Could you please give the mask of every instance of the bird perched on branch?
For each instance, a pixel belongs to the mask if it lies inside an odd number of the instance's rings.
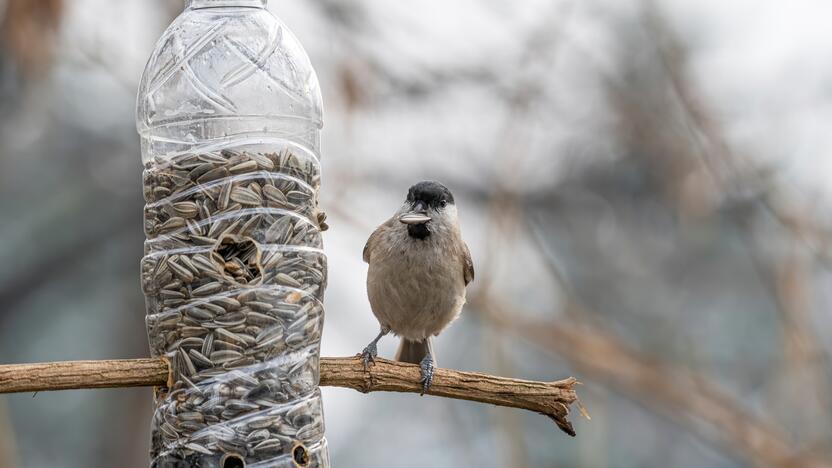
[[[423,391],[427,391],[431,385],[436,362],[431,340],[457,318],[465,301],[465,288],[474,278],[474,269],[469,250],[462,238],[454,198],[446,186],[434,181],[423,181],[412,186],[402,207],[371,234],[363,250],[363,258],[369,265],[367,280],[367,291],[372,310],[380,325],[380,333],[362,352],[365,370],[377,355],[377,342],[390,332],[402,338],[395,360],[420,364]]]

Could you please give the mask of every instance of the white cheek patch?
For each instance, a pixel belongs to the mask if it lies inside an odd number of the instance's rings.
[[[458,217],[457,209],[455,205],[450,205],[450,204],[445,207],[439,210],[438,211],[438,216],[436,217],[446,222],[450,222],[452,223],[456,221]]]

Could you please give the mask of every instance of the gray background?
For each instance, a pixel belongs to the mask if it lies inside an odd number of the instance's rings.
[[[832,94],[831,7],[828,2],[729,1],[497,0],[479,1],[273,0],[270,6],[302,40],[318,72],[325,103],[323,203],[333,226],[325,236],[330,271],[323,355],[358,353],[377,331],[365,294],[361,248],[372,229],[396,209],[410,184],[427,177],[442,180],[454,190],[478,273],[464,315],[436,341],[441,366],[534,379],[580,378],[579,393],[593,420],[573,415],[579,436],[571,440],[540,415],[436,398],[324,389],[327,430],[334,467],[714,467],[777,466],[777,456],[796,456],[793,467],[813,457],[832,463],[829,256]],[[142,245],[139,149],[132,116],[138,79],[156,38],[183,6],[176,0],[0,0],[0,362],[139,357],[148,355],[138,274]],[[148,388],[13,395],[0,399],[0,467],[146,467],[152,394]],[[381,342],[380,355],[391,357],[397,344],[390,338]]]

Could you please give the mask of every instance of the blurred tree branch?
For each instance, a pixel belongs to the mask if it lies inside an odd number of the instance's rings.
[[[810,468],[832,466],[832,461],[800,456],[785,433],[743,409],[741,403],[733,400],[706,377],[665,365],[653,358],[642,355],[614,337],[592,326],[521,320],[516,319],[528,314],[494,296],[476,296],[470,302],[484,313],[484,317],[495,327],[515,333],[542,348],[562,356],[591,380],[606,383],[607,387],[633,399],[661,409],[663,414],[681,423],[703,438],[738,453],[759,467]]]
[[[58,30],[64,9],[63,0],[8,0],[0,27],[0,39],[4,48],[21,70],[24,75],[31,76],[42,70],[51,63]]]
[[[788,405],[801,416],[800,428],[808,433],[828,434],[829,424],[813,417],[829,406],[832,395],[830,391],[829,357],[820,343],[811,323],[811,270],[819,256],[817,245],[830,243],[808,206],[785,205],[778,199],[783,197],[780,185],[746,157],[738,156],[727,140],[724,130],[695,89],[685,70],[687,62],[686,47],[668,26],[653,1],[647,0],[644,18],[645,28],[656,45],[656,52],[671,92],[678,102],[682,117],[689,130],[685,139],[691,144],[677,146],[677,155],[699,164],[698,172],[709,174],[713,184],[696,187],[699,198],[715,197],[723,202],[739,198],[743,209],[750,208],[751,213],[767,211],[784,227],[785,249],[772,251],[769,238],[758,249],[754,241],[758,234],[748,219],[750,214],[737,211],[738,224],[746,237],[754,265],[761,279],[773,293],[773,301],[782,318],[785,363],[781,371],[785,382],[793,382],[796,375],[809,389]],[[707,189],[712,189],[715,193],[708,196]],[[812,397],[813,401],[807,401],[805,393]],[[812,428],[813,422],[821,427]]]
[[[11,420],[7,405],[5,400],[0,400],[0,465],[8,467],[14,467],[21,466],[15,432]]]

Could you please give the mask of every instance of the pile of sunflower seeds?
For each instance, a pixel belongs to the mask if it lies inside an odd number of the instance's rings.
[[[324,213],[317,208],[319,177],[317,161],[300,159],[289,151],[274,153],[226,150],[151,161],[144,170],[146,253],[141,265],[141,279],[147,307],[146,325],[152,354],[168,358],[173,371],[172,386],[158,393],[152,431],[153,466],[224,467],[268,462],[267,466],[327,466],[323,422],[318,383],[319,346],[323,321],[323,299],[327,269],[320,233],[327,228]]]

